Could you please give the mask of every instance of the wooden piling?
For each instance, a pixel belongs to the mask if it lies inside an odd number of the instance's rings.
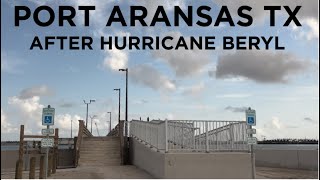
[[[16,164],[16,171],[15,178],[18,179],[22,179],[23,163],[23,153],[24,153],[23,149],[24,143],[24,125],[21,125],[20,128],[20,133],[19,150],[19,158]]]
[[[16,179],[22,179],[23,164],[23,161],[18,159],[16,163],[15,178]]]
[[[42,155],[40,158],[40,166],[39,179],[44,179],[44,166],[45,166],[44,162],[45,158],[44,160],[45,156]]]
[[[29,179],[35,179],[35,170],[36,158],[35,157],[31,157],[30,160],[30,166],[29,175]]]
[[[48,160],[48,166],[47,173],[48,171],[47,176],[47,177],[51,176],[52,168],[52,155],[49,155]]]

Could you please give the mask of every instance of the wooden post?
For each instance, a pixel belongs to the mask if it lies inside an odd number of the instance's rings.
[[[40,158],[40,166],[39,179],[43,179],[44,177],[44,158],[46,158],[42,155]]]
[[[52,164],[52,153],[50,156],[49,154],[48,163],[47,176],[47,177],[51,176]]]
[[[15,180],[16,179],[22,179],[22,175],[23,161],[22,161],[18,159],[16,163]]]
[[[20,128],[20,133],[19,150],[19,158],[16,165],[16,173],[15,175],[16,179],[20,179],[22,178],[23,164],[23,152],[24,154],[23,150],[24,142],[23,143],[24,139],[24,125],[21,125]]]
[[[29,175],[29,179],[35,179],[35,170],[36,158],[35,157],[31,157],[30,160],[30,166]]]
[[[58,128],[55,128],[55,133],[54,144],[53,155],[52,174],[56,173],[57,164],[58,156],[58,137],[59,139],[58,132]]]

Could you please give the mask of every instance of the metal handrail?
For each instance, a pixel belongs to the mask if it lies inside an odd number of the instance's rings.
[[[83,120],[79,120],[79,127],[77,140],[75,148],[76,151],[75,156],[76,156],[75,159],[75,165],[77,168],[80,156],[80,149],[82,141],[84,136],[87,137],[91,137],[93,136],[89,130],[85,127],[84,122]]]
[[[213,121],[203,120],[205,121],[197,120],[167,120],[163,121],[157,120],[148,122],[144,121],[134,120],[130,122],[130,136],[134,137],[149,146],[158,150],[158,151],[162,150],[166,152],[182,151],[191,152],[195,151],[200,152],[225,151],[248,151],[247,139],[246,132],[247,126],[245,121]]]

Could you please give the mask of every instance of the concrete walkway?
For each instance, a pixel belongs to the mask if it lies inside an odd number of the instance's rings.
[[[303,170],[295,169],[278,168],[264,167],[256,167],[256,179],[319,179],[318,175],[318,171]]]
[[[68,169],[58,169],[56,173],[49,177],[49,178],[54,179],[152,179],[153,177],[146,172],[136,167],[131,165],[126,165],[128,166],[103,166],[105,167],[99,166],[80,166],[76,168]]]
[[[82,167],[66,169],[57,169],[57,173],[49,177],[49,179],[100,179],[152,179],[153,177],[144,171],[134,166],[108,166],[104,167]],[[318,171],[314,171],[291,169],[278,168],[262,167],[256,167],[256,178],[259,179],[319,179],[318,175]],[[1,179],[14,179],[14,172],[1,172]],[[23,178],[28,180],[28,171],[23,171]],[[36,171],[36,178],[38,178],[39,171]]]

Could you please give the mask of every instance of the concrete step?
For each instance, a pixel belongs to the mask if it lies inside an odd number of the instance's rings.
[[[113,163],[120,162],[120,158],[116,158],[118,159],[106,159],[103,161],[98,161],[94,159],[80,159],[79,162],[82,163]]]
[[[115,146],[101,147],[97,146],[99,147],[91,146],[80,146],[80,150],[84,149],[88,150],[86,149],[92,150],[90,149],[95,150],[108,150],[106,149],[115,150],[120,149],[120,146]]]
[[[116,162],[120,161],[120,157],[116,158],[81,158],[81,162],[99,162],[103,163],[104,162]]]
[[[118,144],[112,144],[102,145],[94,144],[96,145],[85,144],[81,144],[80,148],[81,147],[85,147],[96,148],[110,148],[119,147],[120,149],[120,145]]]
[[[92,144],[105,144],[112,143],[110,144],[116,143],[120,143],[120,141],[115,141],[117,140],[113,141],[91,141],[87,140],[89,141],[82,141],[82,144],[87,144],[85,143]]]
[[[98,152],[85,151],[83,152],[80,151],[81,156],[82,154],[87,155],[85,154],[91,155],[89,154],[96,155],[115,155],[120,154],[120,151],[105,152],[104,151]]]
[[[116,157],[120,157],[120,153],[118,154],[108,154],[110,155],[102,154],[94,154],[96,155],[88,154],[80,154],[80,156],[81,158],[86,157],[109,157],[107,158],[111,157],[110,158]]]
[[[79,162],[84,163],[116,163],[121,161],[119,157],[118,159],[109,159],[102,161],[92,160],[84,159]]]
[[[79,166],[103,166],[101,167],[106,166],[117,166],[121,164],[120,161],[119,162],[105,163],[79,163]]]
[[[97,156],[93,157],[89,156],[80,156],[81,161],[92,161],[103,162],[107,161],[120,159],[120,155],[118,156]]]
[[[86,151],[99,152],[104,151],[102,152],[111,151],[109,152],[116,151],[120,151],[120,148],[119,147],[109,148],[94,148],[90,147],[92,148],[86,147],[82,147],[80,148],[80,152],[82,151]]]
[[[82,143],[92,143],[96,144],[105,143],[103,144],[110,143],[119,143],[121,142],[117,140],[107,141],[98,141],[84,140],[86,141],[82,141]]]
[[[120,139],[119,138],[115,139],[116,138],[110,139],[103,139],[89,138],[84,138],[83,137],[82,142],[86,141],[95,142],[100,142],[98,141],[103,142],[111,142],[120,141]]]
[[[81,145],[80,150],[85,150],[83,149],[88,150],[92,150],[90,149],[95,150],[117,150],[121,148],[118,146],[103,147],[101,147],[97,146],[99,147],[92,146],[82,146]]]
[[[118,137],[83,137],[83,139],[81,140],[86,141],[120,141],[120,138]]]

